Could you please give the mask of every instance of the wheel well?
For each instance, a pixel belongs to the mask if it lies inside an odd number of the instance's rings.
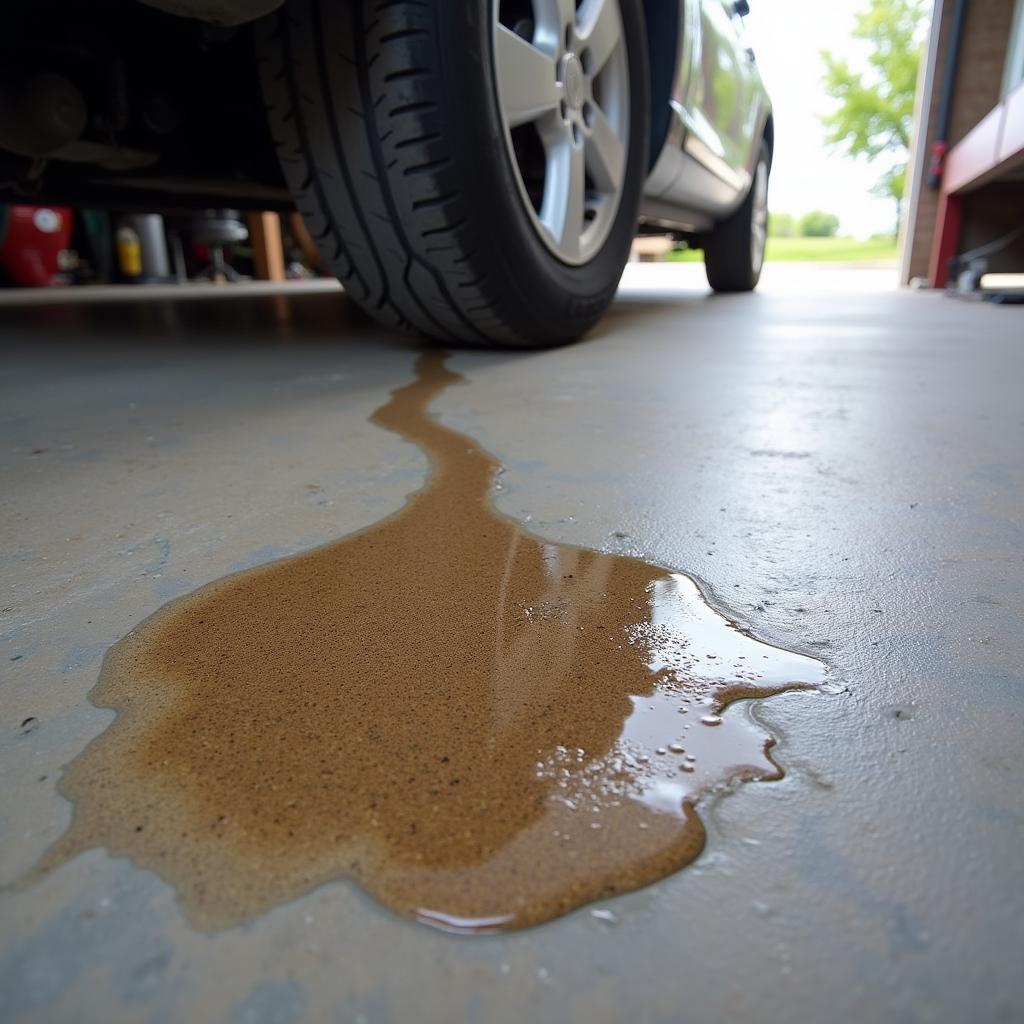
[[[763,137],[769,151],[769,170],[770,170],[773,157],[774,145],[774,124],[773,117],[770,113],[766,120],[763,133]]]
[[[643,10],[648,44],[651,109],[649,163],[652,167],[660,153],[669,129],[671,109],[670,102],[679,59],[680,48],[679,32],[681,4],[676,0],[643,0]]]

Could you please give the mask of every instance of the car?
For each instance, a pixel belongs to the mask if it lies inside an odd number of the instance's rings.
[[[575,340],[609,307],[636,233],[664,233],[703,251],[709,283],[716,292],[750,291],[758,283],[764,250],[774,127],[771,105],[743,30],[745,0],[145,0],[41,0],[12,6],[0,47],[0,199],[152,209],[195,206],[283,209],[297,205],[328,264],[355,302],[386,326],[446,341],[536,348]]]

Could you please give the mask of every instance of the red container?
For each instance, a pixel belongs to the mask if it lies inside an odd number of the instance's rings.
[[[45,286],[54,283],[60,273],[61,253],[69,248],[72,230],[72,212],[71,208],[13,205],[8,207],[6,229],[0,241],[0,265],[6,277],[15,285],[27,287]]]

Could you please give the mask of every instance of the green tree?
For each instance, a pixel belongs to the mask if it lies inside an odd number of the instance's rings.
[[[898,226],[904,192],[906,161],[911,135],[918,68],[925,17],[924,0],[869,0],[869,8],[857,15],[853,37],[868,46],[866,69],[851,67],[849,62],[826,51],[821,54],[825,65],[824,84],[827,94],[838,103],[836,108],[823,118],[827,133],[826,140],[854,157],[864,155],[870,162],[887,156],[891,163],[872,191],[895,201]]]
[[[836,215],[819,210],[815,210],[804,215],[800,220],[799,225],[800,235],[804,237],[834,237],[837,233],[840,221]]]
[[[775,238],[788,238],[793,237],[797,234],[795,219],[792,214],[781,212],[780,213],[770,212],[768,219],[768,236]]]

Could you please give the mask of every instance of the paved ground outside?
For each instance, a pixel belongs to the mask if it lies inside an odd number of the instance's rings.
[[[784,781],[749,785],[705,808],[709,847],[693,866],[648,888],[524,932],[477,938],[451,936],[385,913],[349,883],[330,884],[241,928],[206,935],[187,926],[166,883],[98,850],[78,858],[32,889],[0,891],[0,1020],[280,1023],[327,1021],[1022,1021],[1021,951],[1024,914],[1024,632],[1024,312],[894,290],[892,272],[770,267],[755,296],[709,297],[699,266],[630,266],[614,309],[584,344],[546,353],[456,351],[451,364],[468,378],[435,403],[440,419],[479,440],[506,465],[497,505],[554,540],[635,554],[695,575],[718,606],[765,639],[825,659],[836,693],[795,693],[761,703],[754,713],[778,738]],[[4,580],[0,758],[0,883],[15,881],[65,828],[71,809],[54,789],[61,770],[112,718],[87,700],[106,648],[166,601],[227,573],[329,540],[393,512],[425,474],[420,452],[366,421],[390,389],[409,380],[417,343],[385,335],[352,312],[338,291],[308,291],[139,302],[0,305]]]

